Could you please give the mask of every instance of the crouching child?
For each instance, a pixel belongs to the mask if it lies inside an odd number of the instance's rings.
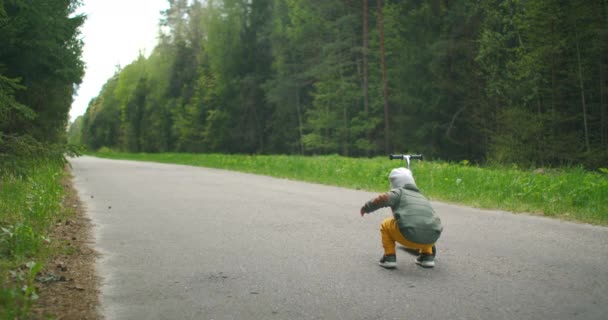
[[[442,222],[433,209],[429,201],[419,190],[416,185],[411,171],[406,168],[396,168],[391,171],[389,178],[391,190],[365,203],[360,210],[361,216],[384,207],[391,207],[393,216],[382,221],[380,229],[384,253],[379,262],[380,266],[389,269],[396,268],[396,242],[411,250],[418,250],[417,264],[426,268],[431,268],[435,266],[435,245],[443,230]]]

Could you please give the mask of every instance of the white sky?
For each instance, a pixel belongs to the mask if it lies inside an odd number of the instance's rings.
[[[77,116],[84,114],[90,100],[98,95],[103,85],[114,73],[117,65],[124,67],[136,59],[141,49],[148,56],[157,43],[158,23],[161,16],[160,12],[168,8],[168,0],[85,0],[77,12],[87,14],[87,19],[81,29],[81,35],[84,41],[83,59],[86,64],[86,73],[75,97],[70,112],[70,121],[74,121]]]

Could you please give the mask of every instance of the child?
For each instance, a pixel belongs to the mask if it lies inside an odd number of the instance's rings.
[[[438,239],[443,229],[441,222],[427,199],[419,191],[410,170],[405,168],[396,168],[391,171],[389,178],[391,190],[369,201],[359,210],[362,217],[366,213],[370,213],[380,208],[390,206],[392,210],[393,216],[384,220],[381,224],[381,234],[384,254],[379,262],[380,266],[389,269],[396,268],[396,258],[395,241],[408,248],[418,250],[419,254],[415,262],[425,268],[434,268],[434,244]]]

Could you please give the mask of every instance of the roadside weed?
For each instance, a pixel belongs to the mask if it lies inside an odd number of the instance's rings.
[[[63,175],[63,167],[57,162],[24,162],[20,167],[19,173],[1,171],[0,177],[0,319],[18,319],[27,318],[32,302],[37,299],[34,283],[35,278],[43,267],[51,249],[48,244],[52,241],[48,236],[49,231],[55,221],[63,216],[62,204],[65,193],[61,183]]]

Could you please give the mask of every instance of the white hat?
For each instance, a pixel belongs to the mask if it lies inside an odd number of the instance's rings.
[[[392,189],[401,188],[408,184],[416,187],[416,185],[412,173],[409,169],[402,167],[396,168],[391,171],[389,175],[389,179],[390,183]]]

